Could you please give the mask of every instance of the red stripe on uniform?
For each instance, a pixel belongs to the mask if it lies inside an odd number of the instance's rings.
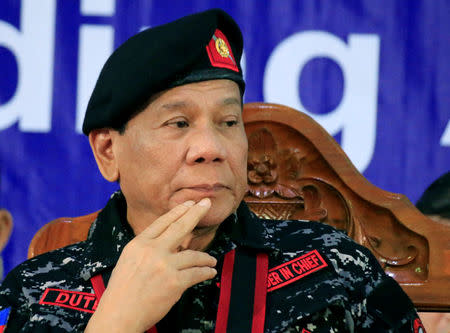
[[[96,275],[91,278],[91,283],[98,301],[100,301],[101,298],[105,290],[105,287],[102,276],[99,274],[100,275]]]
[[[224,261],[222,269],[221,280],[221,285],[219,301],[217,316],[216,321],[215,333],[226,333],[228,318],[231,293],[233,270],[235,255],[235,250],[232,250],[225,255]]]
[[[268,267],[268,257],[266,253],[257,253],[256,271],[255,288],[254,305],[253,310],[252,333],[263,333],[265,320],[266,306],[267,283]]]
[[[157,333],[157,331],[156,326],[153,326],[153,327],[146,331],[146,333]]]

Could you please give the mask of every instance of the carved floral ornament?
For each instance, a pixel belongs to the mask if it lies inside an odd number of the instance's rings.
[[[305,158],[298,149],[294,148],[279,150],[272,134],[265,128],[263,128],[250,135],[249,140],[248,177],[249,188],[247,194],[260,198],[266,198],[275,194],[280,197],[286,199],[300,198],[301,196],[297,189],[298,184],[295,183],[300,179],[302,166]]]

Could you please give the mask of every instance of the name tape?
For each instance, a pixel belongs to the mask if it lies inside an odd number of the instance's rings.
[[[46,289],[39,302],[39,304],[53,305],[91,313],[94,313],[98,305],[98,301],[96,295],[89,293],[48,288]]]
[[[316,249],[308,253],[290,261],[270,269],[268,273],[268,292],[275,290],[287,285],[328,266],[326,262]]]

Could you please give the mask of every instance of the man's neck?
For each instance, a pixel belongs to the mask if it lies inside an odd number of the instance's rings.
[[[198,228],[194,229],[192,239],[187,247],[188,249],[200,251],[205,251],[209,246],[212,242],[215,236],[218,229],[219,225],[215,225],[213,226]]]

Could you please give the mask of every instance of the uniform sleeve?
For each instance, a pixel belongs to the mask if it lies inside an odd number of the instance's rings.
[[[24,299],[21,286],[19,284],[21,280],[16,277],[14,269],[7,276],[0,287],[0,325],[6,333],[11,332],[19,332],[26,323],[29,316],[24,303]]]
[[[365,282],[360,288],[362,302],[353,306],[352,311],[355,324],[355,332],[387,332],[404,333],[409,332],[420,333],[424,333],[425,331],[414,306],[411,300],[396,281],[385,273],[374,256],[368,249],[364,248],[364,253],[369,259],[369,268],[365,272]]]
[[[3,282],[0,287],[0,332],[11,333],[15,332],[52,333],[60,333],[68,331],[59,327],[55,327],[34,321],[32,312],[30,308],[30,299],[26,298],[27,288],[22,285],[23,278],[20,274],[19,266],[17,267],[9,273]]]
[[[386,277],[386,279],[382,282],[368,295],[366,304],[368,316],[373,322],[369,325],[372,331],[376,332],[387,331],[402,333],[410,332],[419,333],[426,332],[416,311],[412,302],[396,281],[390,277]],[[363,331],[364,327],[360,330]]]

